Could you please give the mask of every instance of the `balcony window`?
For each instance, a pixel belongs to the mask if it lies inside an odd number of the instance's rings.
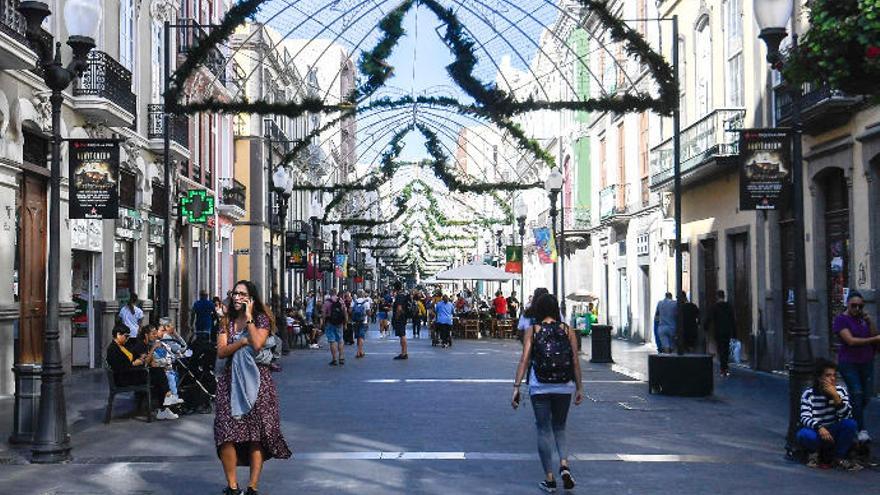
[[[697,66],[701,69],[696,71],[695,84],[695,101],[697,109],[696,114],[699,118],[705,115],[709,112],[711,106],[712,84],[712,44],[710,24],[708,16],[705,16],[698,24],[695,33],[695,58]]]
[[[152,193],[151,212],[157,216],[164,217],[167,211],[167,204],[165,199],[166,187],[157,181],[152,182]]]
[[[135,25],[134,18],[135,20],[133,0],[120,0],[119,7],[119,62],[127,69],[133,72],[135,53]]]
[[[743,37],[742,0],[726,0],[724,5],[725,25],[726,78],[726,102],[729,107],[740,107],[744,105],[743,60]]]
[[[121,207],[133,209],[135,208],[136,200],[136,176],[133,172],[123,169],[119,169],[119,203]]]
[[[40,167],[48,168],[49,140],[34,132],[24,129],[23,134],[24,139],[23,146],[23,162]]]

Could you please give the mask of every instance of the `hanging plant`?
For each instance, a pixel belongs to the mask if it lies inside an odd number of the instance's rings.
[[[786,81],[798,85],[810,83],[817,87],[825,84],[850,94],[880,95],[880,0],[812,0],[809,4],[809,29],[801,38],[797,49],[792,51],[781,69]]]

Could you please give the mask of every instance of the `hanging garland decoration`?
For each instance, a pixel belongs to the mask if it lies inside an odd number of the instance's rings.
[[[411,194],[415,185],[421,185],[424,192],[423,196],[428,200],[430,208],[427,210],[431,215],[448,220],[443,213],[431,188],[424,182],[417,178],[402,190],[407,194]],[[488,218],[469,204],[453,196],[454,199],[465,208],[473,213],[478,218],[470,221],[462,221],[464,225],[480,224],[485,226],[500,223],[511,223],[504,220],[494,219]],[[509,209],[508,205],[504,204],[497,195],[492,197],[494,197],[499,207],[503,210]],[[409,220],[412,215],[411,211],[408,215]],[[425,209],[419,209],[421,212]],[[424,163],[430,163],[429,161]]]
[[[361,57],[359,67],[366,79],[352,92],[352,96],[338,105],[328,105],[313,99],[306,99],[298,103],[270,104],[266,102],[223,102],[210,98],[201,102],[180,103],[184,84],[221,41],[228,39],[234,30],[248,19],[252,19],[265,0],[242,0],[228,11],[219,25],[214,26],[205,38],[193,48],[171,77],[171,84],[165,97],[168,112],[179,114],[204,112],[227,113],[251,113],[285,115],[295,118],[308,112],[330,114],[340,112],[342,118],[354,116],[359,108],[353,101],[358,97],[369,96],[385,83],[394,70],[386,60],[404,33],[402,23],[406,13],[415,5],[423,5],[433,12],[446,27],[444,40],[456,60],[446,68],[450,77],[474,102],[470,111],[488,118],[507,131],[522,145],[533,152],[541,149],[536,141],[526,138],[520,126],[508,120],[513,115],[539,110],[605,111],[617,113],[652,111],[669,116],[679,103],[678,88],[671,68],[662,56],[653,50],[643,36],[612,13],[606,0],[575,0],[583,7],[591,11],[608,30],[612,40],[622,44],[627,54],[643,63],[658,84],[659,100],[644,94],[627,94],[572,101],[536,101],[532,98],[519,102],[493,84],[483,84],[473,73],[477,63],[474,41],[464,33],[463,26],[451,8],[446,8],[435,0],[406,0],[382,19],[379,24],[382,35],[376,46]],[[452,98],[436,98],[435,104],[457,107],[464,106]],[[536,153],[538,159],[547,158]]]
[[[354,226],[359,227],[373,227],[381,225],[393,223],[403,216],[407,209],[407,202],[406,198],[400,196],[395,199],[395,204],[397,211],[393,216],[384,220],[376,220],[364,218],[347,218],[335,220],[329,220],[325,218],[322,223],[326,225]]]

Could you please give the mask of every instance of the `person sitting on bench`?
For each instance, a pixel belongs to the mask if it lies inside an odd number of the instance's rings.
[[[800,414],[801,428],[797,434],[797,442],[810,453],[808,466],[827,469],[835,465],[846,470],[860,470],[861,466],[851,461],[847,457],[856,437],[857,431],[856,421],[852,419],[852,409],[848,393],[845,387],[837,385],[837,366],[832,362],[821,358],[816,360],[813,376],[813,385],[804,391],[801,398]]]
[[[113,341],[109,344],[106,354],[108,363],[114,374],[114,380],[117,386],[128,386],[145,384],[147,380],[147,375],[142,369],[150,364],[152,358],[151,354],[144,353],[137,356],[125,345],[129,337],[129,329],[123,325],[117,325],[112,331]],[[149,368],[152,397],[164,397],[168,391],[167,379],[162,368]],[[176,419],[177,415],[167,408],[157,413],[157,419]],[[152,408],[152,404],[148,404],[148,408]]]

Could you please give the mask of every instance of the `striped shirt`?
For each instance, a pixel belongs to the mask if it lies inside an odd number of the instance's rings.
[[[850,417],[852,412],[850,401],[846,388],[838,385],[836,389],[842,400],[841,406],[835,406],[828,397],[821,393],[815,393],[812,387],[805,390],[801,397],[800,418],[802,425],[805,427],[817,430],[821,427],[827,426]]]

